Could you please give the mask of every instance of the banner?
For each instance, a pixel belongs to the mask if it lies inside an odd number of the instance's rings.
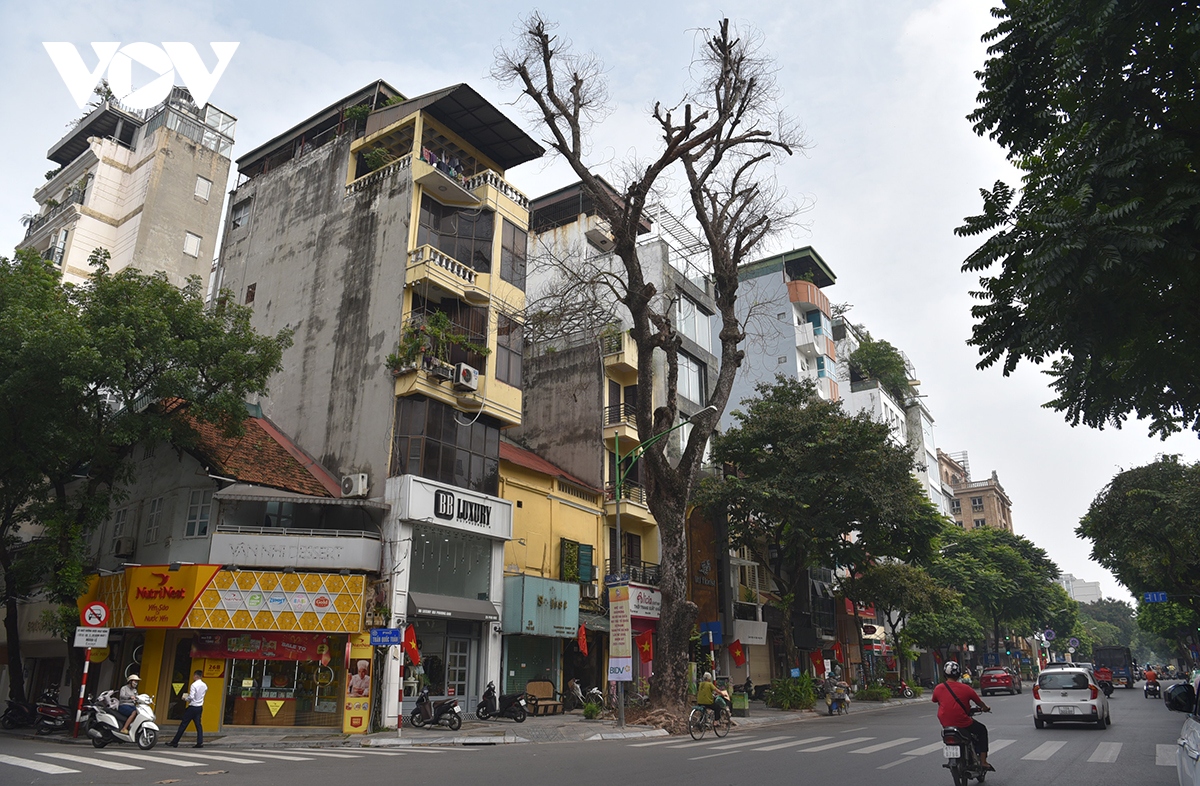
[[[629,589],[627,585],[608,586],[610,617],[610,634],[608,680],[613,681],[632,681],[632,633],[630,612]]]
[[[191,658],[317,661],[327,666],[331,660],[330,635],[321,633],[245,632],[240,633],[212,632],[196,632],[192,638]]]
[[[179,628],[221,567],[220,565],[177,565],[174,570],[168,565],[130,567],[125,569],[125,579],[127,590],[126,601],[135,628]]]
[[[585,626],[581,624],[578,629],[577,636],[577,641],[581,654],[586,657],[588,654],[588,647]]]
[[[839,663],[844,665],[845,663],[842,645],[840,642],[835,642],[832,649],[834,654],[835,660]]]
[[[639,655],[641,663],[645,663],[653,661],[653,630],[647,630],[636,638]]]
[[[824,676],[825,672],[825,663],[821,653],[819,652],[810,652],[809,656],[814,668],[815,674],[818,676]]]
[[[371,695],[371,670],[374,648],[370,646],[369,632],[350,635],[346,647],[347,691],[345,700],[343,718],[343,733],[367,733],[369,724]]]
[[[730,654],[734,660],[736,666],[741,667],[746,663],[746,655],[743,647],[740,641],[735,639],[730,645],[729,650]]]

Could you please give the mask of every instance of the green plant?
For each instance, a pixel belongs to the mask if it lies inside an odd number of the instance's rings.
[[[918,697],[922,696],[925,688],[918,686],[910,686],[915,696]]]
[[[810,708],[815,704],[816,698],[815,688],[811,675],[806,673],[797,678],[782,678],[772,680],[767,695],[767,705],[785,710]]]
[[[456,327],[445,312],[435,311],[427,314],[421,319],[415,319],[405,324],[396,352],[389,354],[384,362],[394,374],[414,364],[420,355],[425,354],[443,362],[448,362],[451,346],[457,346],[469,352],[485,357],[489,355],[491,351],[486,345],[473,342],[461,333],[456,331]]]
[[[357,124],[363,120],[365,120],[372,110],[368,105],[363,104],[359,104],[346,109],[344,112],[344,117],[347,122]]]
[[[374,171],[384,167],[396,160],[396,155],[386,148],[382,147],[376,147],[362,154],[362,159],[368,172]]]
[[[859,701],[874,701],[879,702],[886,701],[891,698],[891,690],[885,686],[877,685],[873,685],[857,691],[854,695],[854,700]]]
[[[592,720],[597,718],[602,713],[602,708],[600,704],[595,702],[586,702],[583,707],[583,714],[585,719]]]
[[[743,602],[750,603],[757,603],[758,599],[758,595],[756,591],[748,587],[742,587],[741,598]]]

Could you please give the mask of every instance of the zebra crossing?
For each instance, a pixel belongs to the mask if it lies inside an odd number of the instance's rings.
[[[724,738],[704,739],[700,741],[682,740],[676,737],[645,742],[628,743],[625,747],[691,751],[695,755],[685,756],[690,762],[747,753],[755,754],[773,752],[792,754],[832,753],[861,756],[879,754],[891,756],[891,760],[876,768],[886,770],[917,758],[940,752],[943,746],[940,741],[912,747],[920,738],[902,737],[887,739],[871,736],[856,736],[839,738],[833,735],[755,737],[750,739]],[[993,759],[1015,756],[1023,761],[1044,762],[1064,752],[1074,756],[1086,745],[1086,762],[1093,764],[1116,764],[1125,745],[1120,742],[1095,742],[1055,740],[1036,740],[995,739],[990,742],[989,756]],[[1156,765],[1175,767],[1174,745],[1157,745]],[[842,734],[857,732],[862,729],[853,729]]]
[[[77,752],[39,751],[26,756],[0,754],[0,783],[6,780],[3,774],[5,765],[34,771],[47,775],[61,775],[78,774],[92,768],[110,771],[135,772],[162,766],[176,768],[205,768],[224,764],[248,766],[289,762],[313,762],[338,759],[368,759],[372,757],[400,757],[408,755],[438,755],[450,752],[449,748],[407,748],[403,750],[343,749],[335,751],[294,748],[264,750],[254,749],[215,749],[211,752],[205,745],[205,752],[173,750],[168,751],[92,750]]]

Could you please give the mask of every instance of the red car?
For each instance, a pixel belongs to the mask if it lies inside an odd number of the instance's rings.
[[[992,667],[984,670],[980,678],[980,693],[984,696],[1003,691],[1012,695],[1022,692],[1021,679],[1007,669],[1000,667]]]

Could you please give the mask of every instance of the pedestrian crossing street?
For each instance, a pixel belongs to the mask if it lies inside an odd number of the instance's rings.
[[[930,754],[941,756],[942,743],[938,741],[922,745],[919,737],[902,737],[883,739],[871,736],[851,736],[865,728],[844,731],[840,735],[782,736],[760,737],[738,740],[736,735],[722,739],[708,738],[698,741],[677,737],[630,743],[626,747],[689,751],[695,754],[687,757],[689,761],[700,761],[744,753],[781,752],[806,754],[830,751],[850,755],[885,754],[892,759],[876,768],[884,770]],[[1025,761],[1044,762],[1065,751],[1074,757],[1084,748],[1090,751],[1085,761],[1098,764],[1115,764],[1122,753],[1123,742],[1095,742],[1076,739],[1070,742],[1061,740],[1040,741],[1004,739],[990,740],[989,758],[998,761],[1015,756]],[[1175,767],[1175,745],[1158,744],[1156,750],[1156,765]]]
[[[80,752],[39,751],[28,756],[0,755],[0,782],[5,782],[4,765],[32,770],[49,775],[76,774],[90,770],[99,770],[131,772],[152,768],[156,765],[177,768],[205,769],[227,764],[240,765],[277,764],[284,762],[311,762],[339,759],[366,759],[372,757],[400,757],[408,755],[436,755],[448,753],[451,749],[414,747],[401,750],[380,750],[353,748],[331,750],[323,749],[292,748],[263,750],[257,749],[215,749],[209,753],[207,745],[203,751],[163,750],[139,751],[135,749],[112,749],[96,750],[80,748]]]

